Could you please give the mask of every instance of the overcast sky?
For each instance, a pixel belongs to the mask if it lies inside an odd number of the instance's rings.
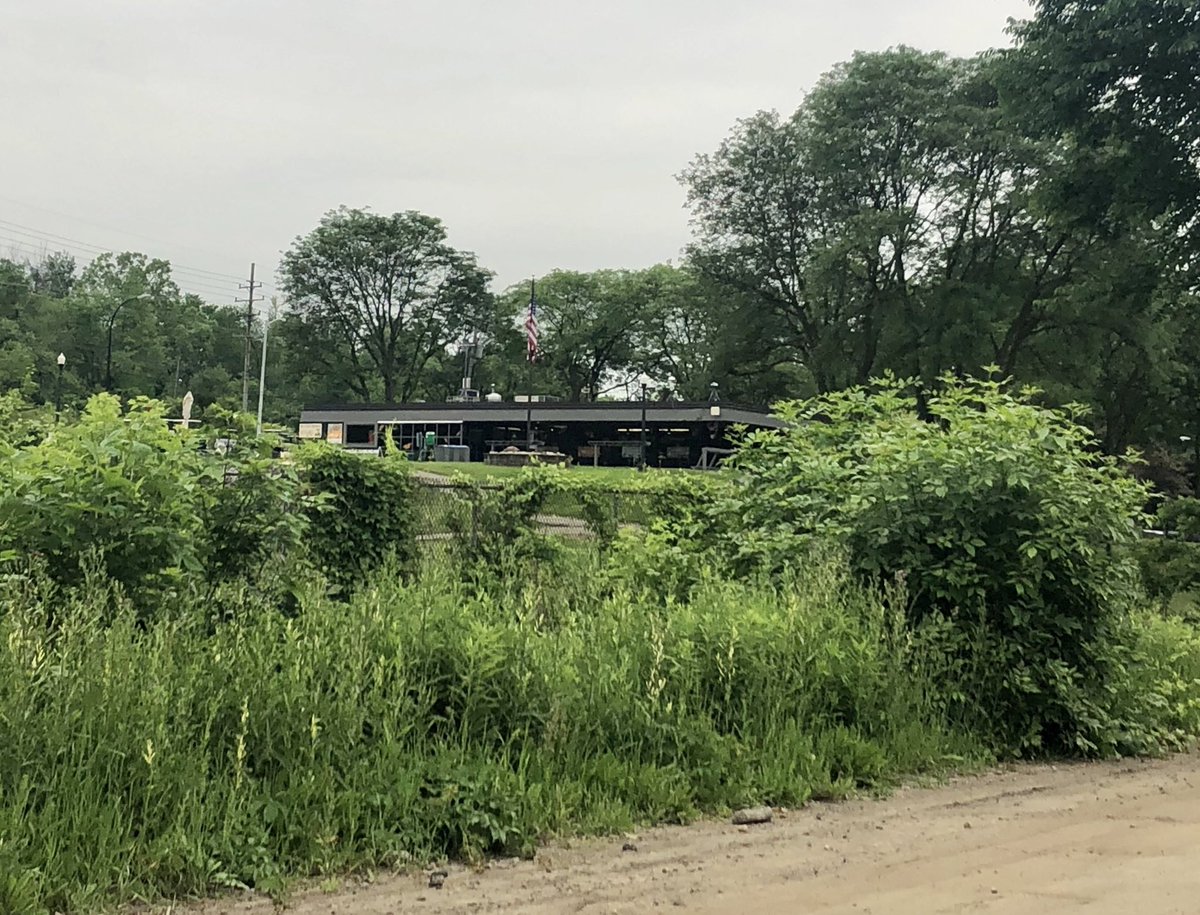
[[[385,213],[414,208],[444,219],[453,245],[474,251],[502,286],[554,268],[639,267],[678,257],[689,236],[682,192],[674,177],[696,153],[713,150],[737,119],[767,107],[791,112],[820,75],[855,50],[906,44],[964,55],[1007,44],[1006,19],[1027,15],[1027,0],[476,0],[237,0],[10,0],[0,41],[0,256],[65,247],[83,259],[92,248],[135,249],[173,260],[182,285],[220,302],[237,294],[226,277],[244,276],[252,259],[270,283],[281,252],[329,209],[344,203]]]

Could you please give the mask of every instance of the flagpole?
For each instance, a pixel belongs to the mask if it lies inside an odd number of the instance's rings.
[[[533,354],[527,340],[527,371],[526,376],[527,392],[527,414],[526,419],[527,451],[532,453],[534,449],[532,425],[532,406],[533,374],[532,370],[533,362]],[[529,321],[533,316],[533,303],[535,299],[535,279],[531,277],[531,296]],[[529,331],[527,327],[527,336]]]

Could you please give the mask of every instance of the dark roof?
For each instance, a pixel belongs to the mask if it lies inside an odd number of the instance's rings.
[[[344,422],[352,425],[385,422],[422,422],[458,422],[477,421],[492,422],[523,422],[529,409],[537,421],[582,422],[629,422],[640,418],[642,401],[620,401],[587,403],[535,402],[530,405],[512,400],[495,403],[469,403],[463,402],[396,404],[348,404],[306,407],[301,411],[300,422]],[[709,402],[668,402],[646,401],[647,419],[653,422],[706,423],[712,421]],[[719,422],[780,429],[784,424],[765,409],[721,403]]]
[[[444,413],[449,410],[465,410],[476,411],[525,409],[526,401],[508,400],[493,403],[481,401],[473,402],[448,401],[444,402],[319,404],[302,407],[304,412],[335,412],[424,411]],[[639,412],[643,403],[639,400],[623,401],[570,402],[556,401],[535,401],[534,406],[540,411],[568,411],[609,410],[626,408]],[[684,411],[707,410],[710,405],[707,401],[669,401],[647,400],[646,407],[658,410],[668,409]],[[720,405],[723,410],[733,410],[771,415],[769,407],[722,401]]]

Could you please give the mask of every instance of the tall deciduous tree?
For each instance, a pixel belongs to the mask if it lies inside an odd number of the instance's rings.
[[[411,210],[387,216],[342,207],[327,214],[316,229],[296,241],[284,257],[280,269],[284,289],[293,307],[304,319],[315,324],[342,349],[351,368],[354,390],[365,399],[379,393],[387,402],[410,399],[419,388],[423,373],[431,361],[473,328],[488,321],[493,301],[487,289],[490,274],[477,265],[474,255],[449,246],[444,225],[437,219]]]
[[[52,298],[65,299],[71,291],[76,281],[76,262],[74,256],[66,252],[59,251],[46,255],[38,264],[29,266],[29,275],[33,291]]]
[[[1072,285],[1082,332],[1059,351],[1077,370],[1063,374],[1091,387],[1080,397],[1097,405],[1097,423],[1107,448],[1158,443],[1157,452],[1168,457],[1179,449],[1179,433],[1193,433],[1200,411],[1200,390],[1194,383],[1194,352],[1189,352],[1200,287],[1200,6],[1192,0],[1034,0],[1034,17],[1013,27],[1017,47],[999,57],[997,69],[1006,115],[1028,135],[1053,146],[1054,160],[1041,176],[1041,207],[1073,231],[1092,230],[1100,241],[1099,251]]]
[[[1200,209],[1200,5],[1193,0],[1034,0],[1035,17],[1012,28],[1019,45],[1009,56],[1014,108],[1026,115],[1027,122],[1069,137],[1074,152],[1072,188],[1084,192],[1085,202],[1100,196],[1106,206],[1137,207],[1150,214],[1174,217],[1179,225],[1194,228]]]
[[[634,366],[634,340],[644,316],[642,297],[634,272],[602,269],[594,272],[554,271],[536,280],[540,354],[536,370],[538,381],[574,402],[593,400],[637,370]],[[512,286],[503,295],[505,311],[522,321],[528,307],[530,292],[529,283]]]
[[[1112,264],[1137,259],[1164,230],[1146,220],[1113,233],[1110,223],[1082,218],[1059,205],[1061,188],[1048,179],[1065,160],[1060,136],[1025,133],[1002,104],[995,73],[1007,63],[990,57],[963,60],[903,49],[857,56],[825,77],[789,120],[767,112],[740,123],[715,154],[699,157],[683,175],[698,232],[692,254],[699,269],[714,281],[747,296],[785,324],[784,338],[819,390],[833,390],[890,370],[933,382],[946,371],[970,371],[995,363],[1003,372],[1046,383],[1045,367],[1066,364],[1054,353],[1088,339],[1097,355],[1102,347],[1153,339],[1153,333],[1130,320],[1151,321],[1158,277],[1140,270],[1113,282]],[[1115,427],[1135,428],[1125,417]]]
[[[77,370],[92,384],[104,384],[107,362],[107,329],[111,320],[113,328],[112,362],[114,386],[117,391],[159,396],[168,373],[169,347],[163,333],[167,316],[178,308],[183,295],[172,276],[170,262],[135,252],[124,252],[117,254],[102,254],[89,263],[74,286],[71,298],[77,307],[73,316],[72,330],[80,344]]]
[[[714,283],[690,265],[680,267],[657,265],[634,274],[640,290],[641,316],[634,333],[634,363],[664,383],[675,396],[687,400],[704,400],[709,396],[711,383],[717,382],[723,397],[763,405],[781,397],[809,393],[794,371],[794,357],[777,343],[783,332],[778,320],[735,291]]]
[[[240,386],[244,329],[239,311],[208,304],[196,296],[180,294],[169,263],[134,251],[96,256],[76,280],[73,260],[67,255],[52,255],[35,264],[0,261],[0,390],[12,388],[43,402],[79,403],[105,385],[108,321],[117,313],[113,326],[113,381],[117,392],[168,399],[177,405],[185,390],[193,389],[198,413],[207,405],[235,394]],[[55,360],[60,351],[67,360],[61,374]],[[279,409],[279,402],[268,396],[268,412]]]
[[[1031,204],[1043,150],[1006,131],[985,63],[904,49],[861,55],[831,71],[788,120],[766,111],[740,123],[715,154],[699,156],[682,175],[698,236],[691,255],[698,268],[717,282],[749,296],[787,324],[786,339],[820,391],[863,382],[886,368],[932,379],[946,369],[996,362],[1011,372],[1028,342],[1042,330],[1044,309],[1088,243],[1061,231]]]

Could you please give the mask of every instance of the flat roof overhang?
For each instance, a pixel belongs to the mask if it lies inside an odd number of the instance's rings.
[[[304,423],[343,423],[349,425],[369,425],[403,423],[486,423],[490,424],[523,423],[530,408],[535,422],[600,423],[623,422],[640,422],[642,403],[638,401],[573,404],[554,402],[512,402],[472,404],[430,403],[386,405],[359,404],[315,406],[301,410],[300,421]],[[720,404],[720,415],[712,415],[709,403],[673,403],[647,402],[646,407],[647,422],[656,424],[673,423],[704,424],[716,421],[727,424],[738,424],[763,428],[784,428],[784,422],[763,409],[732,404]]]

